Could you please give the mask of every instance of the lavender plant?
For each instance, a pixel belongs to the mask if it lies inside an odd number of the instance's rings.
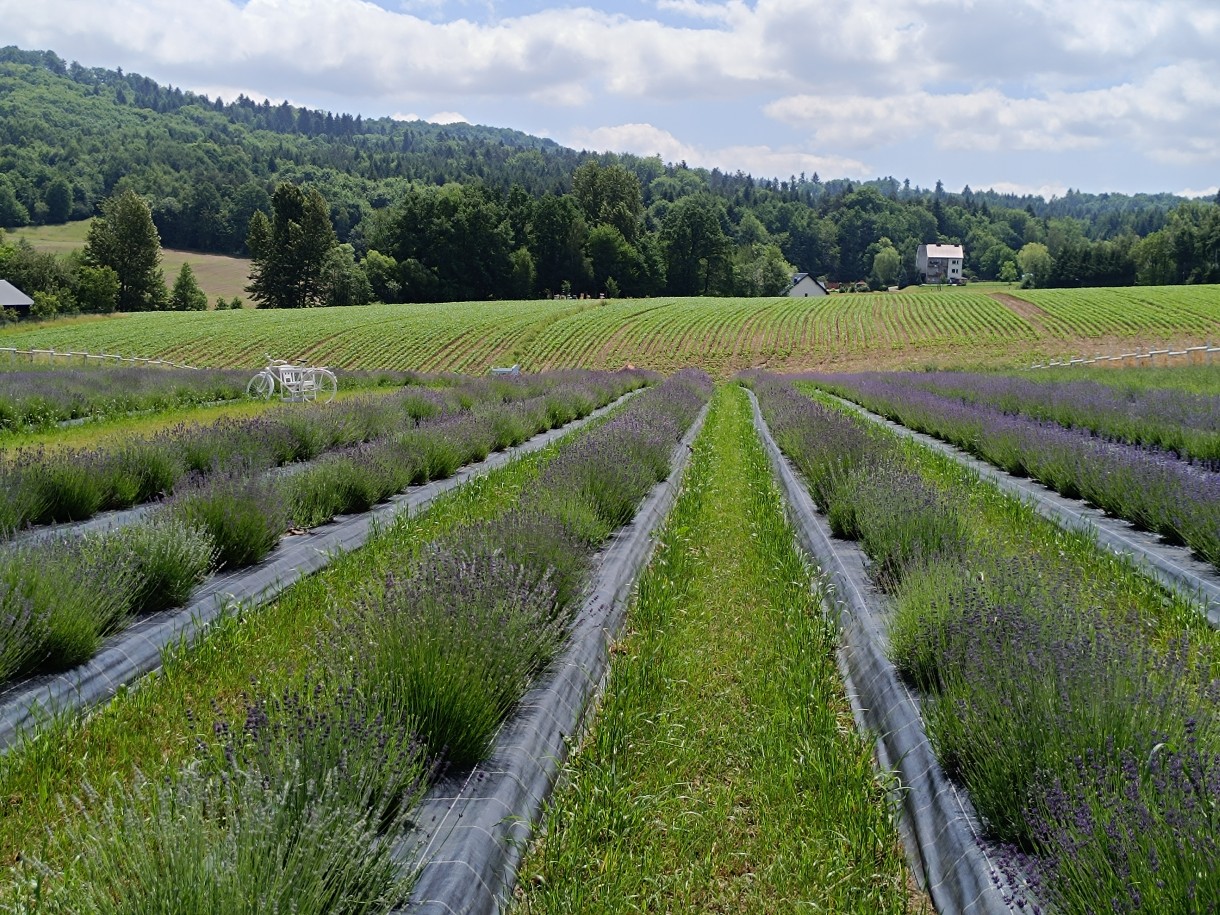
[[[239,468],[225,474],[198,481],[175,496],[169,503],[172,514],[184,524],[204,530],[215,544],[219,568],[238,568],[258,562],[272,550],[287,527],[288,513],[282,490],[273,480],[250,477]]]
[[[380,700],[387,719],[419,731],[427,746],[459,765],[472,764],[486,755],[498,726],[561,641],[565,630],[556,614],[555,591],[546,578],[541,581],[498,553],[474,556],[432,548],[407,576],[391,576],[381,597],[359,609],[359,632],[363,643],[370,646],[371,690]]]
[[[308,777],[303,766],[291,765],[283,778],[271,779],[257,769],[235,768],[219,777],[193,767],[166,783],[139,780],[133,787],[115,786],[109,798],[89,798],[54,838],[70,865],[63,876],[47,872],[37,889],[44,898],[34,901],[40,911],[78,915],[191,915],[220,912],[241,913],[294,912],[302,915],[386,913],[405,901],[409,887],[392,856],[393,837],[382,830],[385,810],[360,808],[344,800],[353,790],[337,771],[319,780]]]

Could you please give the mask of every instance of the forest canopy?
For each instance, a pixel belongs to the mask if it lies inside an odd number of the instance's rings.
[[[372,119],[250,99],[223,101],[154,82],[140,75],[67,63],[52,52],[0,48],[0,227],[55,223],[98,215],[106,201],[132,191],[146,201],[163,246],[248,256],[256,213],[271,221],[276,190],[287,184],[321,196],[335,237],[325,256],[331,292],[306,295],[310,305],[376,299],[418,301],[572,294],[774,295],[782,291],[795,271],[872,286],[913,283],[915,250],[923,242],[959,243],[965,246],[967,276],[1061,286],[1220,282],[1220,201],[1187,201],[1169,194],[1087,194],[1072,190],[1060,198],[921,188],[891,177],[862,182],[813,176],[762,177],[662,162],[661,158],[577,151],[517,131],[470,125]],[[1037,253],[1038,273],[1022,268]]]

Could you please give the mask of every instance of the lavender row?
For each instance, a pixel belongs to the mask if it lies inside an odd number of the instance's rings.
[[[66,669],[93,656],[105,636],[126,626],[135,616],[181,604],[209,570],[242,568],[263,560],[288,529],[313,527],[340,515],[364,511],[407,487],[451,475],[458,467],[519,443],[541,431],[566,424],[644,382],[640,374],[570,373],[548,384],[549,392],[506,404],[500,387],[497,403],[474,404],[465,412],[444,414],[407,430],[324,458],[301,473],[283,478],[228,472],[195,478],[170,497],[148,521],[106,533],[56,539],[36,546],[16,545],[0,553],[0,681],[36,671]]]
[[[908,427],[941,438],[1013,474],[1034,478],[1069,498],[1081,498],[1114,515],[1130,521],[1140,529],[1156,532],[1171,542],[1188,545],[1202,558],[1220,568],[1220,476],[1162,453],[1106,441],[1059,426],[1010,415],[908,387],[879,375],[808,376],[814,383]]]
[[[790,384],[762,376],[753,381],[776,439],[806,476],[819,506],[839,535],[859,539],[879,583],[893,595],[896,604],[890,636],[892,656],[901,675],[926,694],[924,713],[928,734],[946,771],[967,788],[991,838],[1005,845],[1005,866],[1018,892],[1059,912],[1202,912],[1220,898],[1220,881],[1213,863],[1220,846],[1220,720],[1220,683],[1212,677],[1216,655],[1215,636],[1205,630],[1180,633],[1167,645],[1152,639],[1147,607],[1119,582],[1082,574],[1078,563],[1057,548],[1003,542],[964,514],[965,491],[932,484],[913,469],[894,439],[798,394]]]
[[[1213,471],[1220,463],[1220,397],[1169,389],[1133,390],[1093,381],[1036,382],[1026,378],[1000,375],[954,372],[930,372],[926,373],[898,373],[888,376],[892,382],[1014,415],[1088,431],[1104,438],[1163,450],[1203,463]]]
[[[105,510],[126,508],[158,499],[213,475],[252,475],[272,468],[313,459],[322,453],[392,436],[443,415],[470,410],[478,404],[493,404],[540,396],[566,382],[562,375],[470,380],[439,389],[409,386],[391,395],[365,397],[323,406],[286,405],[251,419],[223,419],[206,426],[181,425],[149,438],[133,440],[120,447],[68,451],[24,450],[0,458],[0,535],[12,536],[23,528],[50,523],[84,521]]]
[[[237,399],[244,395],[251,374],[249,370],[196,370],[120,367],[116,368],[20,370],[0,373],[4,389],[0,393],[0,431],[32,431],[68,421],[163,410]],[[397,387],[429,380],[424,376],[408,372],[344,373],[344,387]]]
[[[349,601],[339,601],[306,686],[251,699],[239,727],[221,717],[200,737],[196,760],[177,777],[158,785],[138,784],[102,810],[87,811],[53,841],[75,851],[65,874],[48,874],[50,912],[103,910],[111,898],[139,910],[159,894],[202,910],[231,903],[235,911],[384,912],[406,901],[412,876],[400,873],[392,855],[429,780],[445,765],[465,766],[485,756],[497,728],[565,640],[595,550],[667,470],[674,446],[711,392],[706,375],[681,374],[635,399],[616,417],[562,450],[520,504],[498,518],[461,527],[419,553],[402,544],[400,566]],[[266,856],[275,866],[256,866]],[[166,853],[185,846],[190,854]]]

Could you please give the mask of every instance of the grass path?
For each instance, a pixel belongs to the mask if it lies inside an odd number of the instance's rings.
[[[747,398],[737,386],[720,387],[683,488],[628,619],[628,630],[616,649],[606,697],[588,738],[567,766],[566,782],[546,814],[544,836],[523,863],[517,896],[517,913],[684,912],[923,912],[923,899],[913,888],[868,743],[856,733],[834,661],[835,633],[823,617],[751,423]]]

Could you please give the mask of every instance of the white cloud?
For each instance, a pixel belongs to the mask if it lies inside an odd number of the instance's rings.
[[[646,157],[658,154],[666,162],[684,162],[693,167],[717,168],[730,173],[740,170],[758,177],[784,177],[801,172],[810,173],[816,172],[826,176],[862,178],[871,176],[870,167],[858,160],[836,156],[824,156],[793,149],[776,149],[763,145],[741,145],[712,148],[705,148],[682,141],[669,132],[649,124],[635,123],[573,132],[568,139],[568,145],[599,151],[624,152]]]
[[[1053,197],[1063,197],[1069,189],[1066,185],[1052,183],[1039,185],[1017,183],[1006,181],[997,181],[989,184],[985,183],[973,189],[977,191],[990,190],[1000,194],[1010,194],[1020,196],[1028,195],[1039,196],[1047,200]]]
[[[1215,198],[1220,192],[1220,186],[1214,185],[1208,188],[1198,189],[1184,189],[1176,192],[1178,196],[1193,198]]]
[[[1087,91],[1050,93],[1042,97],[1012,98],[993,88],[961,93],[912,92],[884,97],[801,95],[780,99],[766,106],[766,113],[782,122],[811,130],[818,143],[861,150],[894,143],[929,132],[938,148],[990,152],[1021,150],[1061,152],[1128,143],[1152,158],[1177,163],[1220,162],[1220,151],[1209,131],[1200,131],[1200,125],[1220,122],[1220,66],[1189,62],[1156,69],[1140,82]]]
[[[426,120],[432,123],[438,124],[471,123],[468,119],[460,113],[449,111],[442,111],[434,114],[427,118]]]

